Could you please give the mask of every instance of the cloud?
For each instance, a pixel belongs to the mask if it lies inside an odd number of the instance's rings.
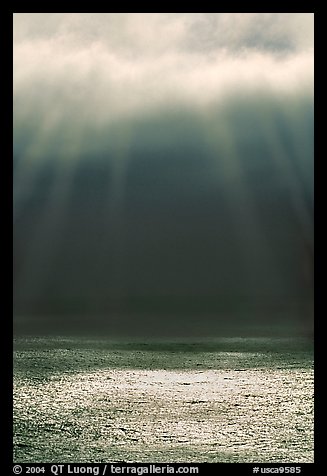
[[[74,157],[82,152],[91,153],[95,150],[93,144],[105,135],[117,124],[155,115],[161,110],[166,111],[179,109],[206,115],[243,95],[257,96],[261,94],[287,98],[306,95],[312,98],[313,88],[313,14],[59,14],[14,14],[14,146],[16,155],[23,151],[25,157],[43,158],[53,153],[59,158]]]
[[[115,51],[119,54],[129,56],[137,51],[137,56],[157,55],[169,51],[178,50],[194,54],[199,50],[205,52],[215,49],[223,48],[235,52],[249,48],[272,51],[282,50],[297,51],[313,47],[313,14],[307,13],[192,13],[137,13],[71,14],[48,13],[44,14],[15,14],[14,19],[14,40],[16,44],[30,40],[62,41],[73,48],[79,48],[94,42],[100,42],[107,48]]]
[[[16,14],[14,18],[14,84],[15,118],[25,120],[32,110],[42,115],[50,127],[65,117],[78,122],[97,123],[109,123],[127,117],[151,112],[158,108],[168,108],[172,105],[203,108],[235,92],[262,89],[278,94],[305,91],[312,95],[313,73],[313,14],[248,14]]]

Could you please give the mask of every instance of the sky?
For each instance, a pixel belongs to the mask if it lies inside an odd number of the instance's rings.
[[[13,42],[14,180],[14,322],[17,332],[59,332],[79,330],[138,335],[176,335],[219,334],[230,328],[252,329],[255,325],[310,327],[312,319],[313,273],[313,144],[314,14],[308,13],[15,13]]]

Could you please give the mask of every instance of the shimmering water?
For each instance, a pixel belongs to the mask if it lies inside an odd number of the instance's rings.
[[[124,343],[70,339],[17,339],[15,346],[14,411],[14,462],[105,462],[118,461],[141,462],[313,462],[313,382],[312,353],[305,341],[278,339],[219,339],[210,342],[194,343]]]

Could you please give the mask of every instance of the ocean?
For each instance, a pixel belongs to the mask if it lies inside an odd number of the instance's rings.
[[[103,338],[59,337],[29,337],[15,337],[14,346],[14,462],[52,463],[135,462],[285,462],[290,463],[313,462],[314,437],[313,432],[313,343],[303,338],[231,338],[161,340],[157,339],[131,340]]]

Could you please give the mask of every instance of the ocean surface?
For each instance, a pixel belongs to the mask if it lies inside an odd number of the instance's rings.
[[[162,340],[130,341],[96,338],[89,339],[60,337],[21,337],[14,340],[14,462],[149,462],[285,462],[290,463],[313,462],[313,344],[302,338],[231,338],[167,341]]]

